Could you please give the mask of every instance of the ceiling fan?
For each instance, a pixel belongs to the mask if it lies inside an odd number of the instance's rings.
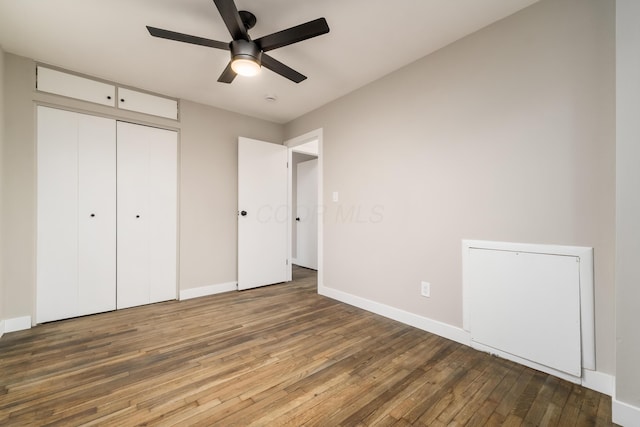
[[[230,51],[231,59],[229,63],[218,79],[218,82],[231,83],[237,74],[246,75],[256,75],[262,66],[298,84],[307,77],[273,58],[265,52],[324,34],[329,33],[329,28],[325,18],[321,18],[252,40],[248,32],[257,22],[255,15],[247,11],[238,11],[233,0],[213,0],[233,40],[229,43],[204,38],[149,26],[147,28],[151,36]]]

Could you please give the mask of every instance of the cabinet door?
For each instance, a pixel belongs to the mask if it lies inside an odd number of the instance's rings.
[[[118,108],[164,117],[175,120],[177,120],[178,108],[177,100],[162,97],[128,89],[122,88],[118,88]]]
[[[115,106],[115,86],[110,84],[100,82],[60,71],[38,66],[37,69],[37,90],[73,98],[96,103],[112,107]]]
[[[117,299],[118,309],[167,300],[175,299],[176,295],[177,173],[177,132],[121,122],[117,123],[118,188]]]
[[[38,323],[115,309],[115,121],[41,106],[38,107],[37,128],[38,189],[37,194],[37,278],[36,317]]]

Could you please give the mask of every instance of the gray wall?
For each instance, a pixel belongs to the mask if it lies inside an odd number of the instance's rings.
[[[35,276],[35,185],[36,181],[35,170],[35,112],[33,103],[34,65],[32,61],[5,53],[4,57],[5,67],[5,130],[3,174],[4,185],[3,200],[3,249],[5,312],[5,318],[12,318],[32,315],[34,300]]]
[[[324,285],[338,290],[449,324],[462,327],[461,239],[476,239],[532,243],[588,246],[595,248],[597,370],[614,374],[615,99],[614,2],[598,0],[544,0],[286,125],[286,139],[322,127],[323,131],[324,189]],[[431,299],[420,298],[420,280],[431,281]],[[331,192],[339,190],[340,202],[331,202]]]
[[[640,4],[635,0],[618,0],[616,4],[617,22],[617,148],[616,170],[617,182],[617,211],[616,307],[616,399],[640,408],[640,370],[637,365],[640,358],[640,335],[637,328],[640,323],[640,311],[638,307],[640,300],[640,229],[640,122],[637,117],[640,110],[640,87],[637,82],[640,72]]]
[[[191,102],[182,101],[181,106],[182,117],[181,152],[180,257],[180,284],[182,289],[237,281],[237,138],[241,136],[278,143],[283,141],[283,126]]]
[[[6,319],[34,315],[35,287],[36,190],[35,103],[62,107],[83,112],[180,130],[180,289],[236,281],[236,256],[237,162],[236,143],[238,135],[279,142],[283,141],[283,126],[189,102],[181,102],[181,121],[177,122],[74,100],[35,91],[35,63],[30,59],[5,53],[5,98],[6,104],[3,176],[4,184],[3,205],[4,289],[5,295],[4,314]]]

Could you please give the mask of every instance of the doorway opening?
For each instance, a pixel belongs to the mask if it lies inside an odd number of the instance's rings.
[[[292,216],[295,220],[292,222],[291,237],[291,264],[317,271],[317,220],[318,214],[317,191],[317,156],[294,151],[292,155],[291,171],[292,177],[292,195],[291,204],[293,211]]]
[[[322,286],[322,180],[322,129],[318,129],[284,142],[289,152],[289,191],[289,210],[288,239],[290,266],[290,273],[289,280],[292,280],[291,272],[294,265],[310,269],[317,270],[317,279],[318,287]]]

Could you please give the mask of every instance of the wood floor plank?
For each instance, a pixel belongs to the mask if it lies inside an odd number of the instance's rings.
[[[515,409],[519,398],[526,387],[528,383],[535,373],[533,370],[523,369],[511,388],[502,399],[496,409],[497,413],[507,418],[510,416]]]
[[[530,406],[526,414],[523,418],[526,423],[530,423],[534,425],[539,425],[544,416],[549,405],[549,402],[557,387],[560,380],[551,376],[547,376],[532,404]]]
[[[475,383],[477,384],[476,391],[472,394],[470,398],[466,399],[466,403],[462,409],[454,416],[452,424],[459,425],[480,426],[485,424],[495,408],[496,403],[491,401],[487,398],[499,384],[509,370],[504,367],[499,365],[491,364],[485,370]]]
[[[127,426],[137,425],[240,426],[432,426],[586,425],[611,426],[611,398],[428,333],[318,295],[315,272],[296,267],[293,282],[239,292],[233,292],[183,301],[172,301],[39,325],[29,330],[5,334],[0,340],[0,426]]]

